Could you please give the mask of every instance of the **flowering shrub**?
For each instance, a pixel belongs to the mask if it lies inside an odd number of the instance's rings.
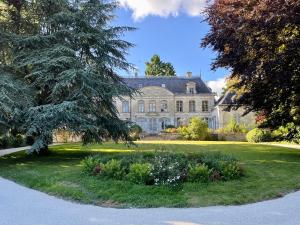
[[[144,153],[137,153],[122,155],[113,155],[113,157],[100,154],[88,157],[83,160],[83,170],[84,174],[112,179],[120,180],[125,179],[137,184],[152,185],[169,185],[172,187],[176,187],[184,182],[199,182],[206,183],[212,181],[217,181],[222,180],[227,181],[240,178],[244,173],[244,171],[235,158],[218,153],[186,154],[188,155],[166,152],[161,152]]]
[[[155,156],[155,157],[152,163],[153,167],[152,172],[152,174],[154,178],[154,183],[155,185],[164,184],[175,185],[182,182],[186,177],[185,167],[187,162],[186,159],[170,154],[166,154],[168,155],[161,155]]]

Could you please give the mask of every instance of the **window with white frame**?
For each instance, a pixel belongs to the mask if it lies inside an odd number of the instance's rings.
[[[191,87],[193,88],[189,88],[189,94],[195,94],[195,88]]]
[[[195,112],[196,110],[196,104],[194,100],[190,100],[189,103],[189,112]]]
[[[154,101],[150,101],[149,104],[149,112],[156,112],[156,102]]]
[[[140,113],[144,113],[145,111],[145,105],[143,100],[139,100],[141,101],[138,101],[138,112]]]
[[[122,104],[122,112],[125,113],[129,113],[129,101],[123,101]]]
[[[181,101],[176,101],[176,111],[179,112],[183,112],[183,101],[179,100]]]
[[[208,112],[209,111],[208,102],[209,101],[206,100],[202,101],[202,111],[204,112]]]
[[[168,102],[166,100],[162,100],[164,101],[161,101],[161,112],[167,112],[168,110]]]

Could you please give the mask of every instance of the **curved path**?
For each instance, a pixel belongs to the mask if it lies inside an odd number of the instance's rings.
[[[200,208],[178,209],[159,208],[153,209],[119,209],[96,207],[98,206],[83,205],[62,200],[37,191],[19,185],[6,179],[0,178],[0,225],[169,225],[269,225],[300,225],[300,191],[286,196],[284,198],[241,206],[211,207]]]

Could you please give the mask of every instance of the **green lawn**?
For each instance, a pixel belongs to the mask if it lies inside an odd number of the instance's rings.
[[[52,153],[48,156],[39,157],[33,156],[28,156],[23,152],[0,158],[0,176],[13,180],[23,185],[67,199],[104,206],[121,207],[192,207],[214,205],[243,204],[279,197],[287,193],[300,189],[300,150],[246,143],[226,142],[196,142],[174,141],[152,141],[147,142],[137,142],[138,146],[128,148],[122,144],[106,143],[102,145],[94,145],[86,147],[76,144],[69,144],[51,147]],[[159,149],[181,152],[191,152],[217,151],[234,156],[242,162],[246,172],[246,176],[239,180],[204,184],[185,183],[182,190],[176,191],[166,187],[136,185],[126,181],[104,180],[86,176],[81,174],[82,167],[81,161],[85,156],[96,153],[111,154],[129,154],[133,151],[153,151]]]

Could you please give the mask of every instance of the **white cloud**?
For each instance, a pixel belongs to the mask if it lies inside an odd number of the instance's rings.
[[[199,16],[202,12],[206,4],[207,0],[119,0],[121,6],[129,9],[133,11],[133,16],[134,20],[139,20],[151,15],[159,16],[164,17],[173,16],[177,16],[178,14],[183,12],[191,16]]]
[[[222,92],[222,89],[225,87],[226,83],[226,78],[220,78],[214,81],[211,81],[207,82],[207,84],[212,90],[212,91],[217,93],[218,97],[220,97]]]

